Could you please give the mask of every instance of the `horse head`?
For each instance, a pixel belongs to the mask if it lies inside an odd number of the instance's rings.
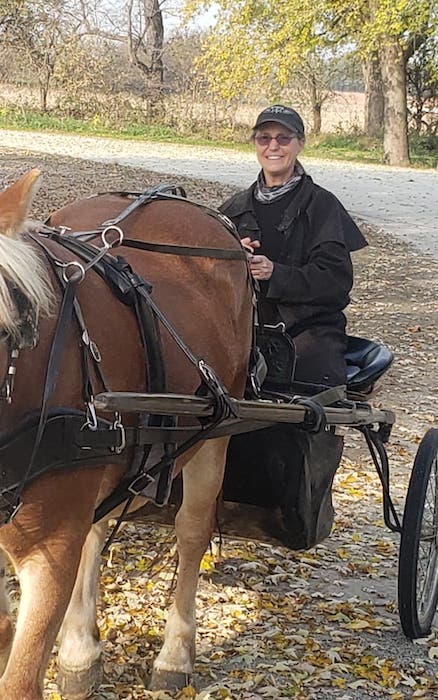
[[[23,236],[34,224],[28,220],[29,210],[40,179],[40,171],[34,168],[14,184],[0,194],[0,330],[4,337],[8,337],[16,347],[34,345],[38,312],[49,313],[52,297],[52,289],[45,270],[36,251]]]

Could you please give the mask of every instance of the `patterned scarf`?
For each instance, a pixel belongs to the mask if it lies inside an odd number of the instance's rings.
[[[266,185],[265,177],[262,169],[258,176],[254,194],[255,198],[261,203],[268,204],[280,198],[297,186],[305,172],[303,167],[299,161],[297,160],[295,164],[295,168],[292,177],[281,185],[270,187]]]

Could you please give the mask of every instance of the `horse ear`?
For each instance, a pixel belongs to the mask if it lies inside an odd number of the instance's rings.
[[[30,171],[23,176],[15,183],[4,191],[0,193],[0,233],[9,237],[16,237],[23,230],[23,226],[27,218],[32,201],[38,186],[38,181],[41,174],[40,170],[35,168]]]

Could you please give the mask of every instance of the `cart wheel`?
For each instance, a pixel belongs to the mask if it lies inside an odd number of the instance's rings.
[[[408,489],[404,513],[400,547],[398,587],[399,612],[402,628],[407,637],[411,639],[427,636],[430,632],[438,600],[438,429],[430,429],[422,439],[416,455]]]

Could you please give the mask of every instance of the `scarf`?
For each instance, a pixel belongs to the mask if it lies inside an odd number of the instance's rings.
[[[254,197],[260,202],[264,204],[268,204],[282,197],[296,187],[305,173],[304,169],[300,162],[297,160],[295,164],[295,168],[292,176],[285,183],[271,187],[267,186],[263,170],[259,173],[254,191]]]

